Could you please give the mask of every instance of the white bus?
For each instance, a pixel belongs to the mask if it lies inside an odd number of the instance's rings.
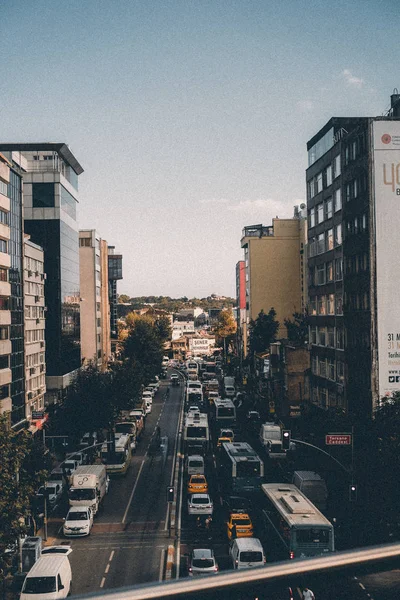
[[[216,398],[211,408],[211,412],[215,425],[217,429],[224,426],[230,425],[234,425],[236,422],[236,408],[231,399],[226,399]]]
[[[104,442],[101,451],[101,457],[102,461],[106,466],[107,473],[120,473],[125,475],[130,465],[132,457],[131,448],[131,440],[130,435],[127,434],[115,433],[115,453],[109,450],[110,446],[110,442]]]
[[[260,487],[264,480],[264,463],[250,445],[245,442],[225,442],[222,445],[217,461],[219,472],[224,484],[224,491],[231,493],[248,493],[259,492]]]
[[[276,558],[299,558],[319,556],[334,551],[334,528],[330,522],[295,485],[283,483],[268,483],[261,486],[265,497],[266,503],[262,511],[265,525],[269,532],[272,531],[279,542],[279,549],[275,546],[277,553]]]
[[[208,419],[207,415],[203,413],[196,413],[192,414],[188,413],[185,421],[183,434],[184,446],[186,451],[191,447],[201,447],[203,451],[206,451],[208,447],[210,438]]]

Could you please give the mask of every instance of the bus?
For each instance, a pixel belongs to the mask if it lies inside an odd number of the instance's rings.
[[[186,452],[192,447],[199,447],[204,453],[208,448],[210,438],[209,431],[208,418],[206,414],[202,413],[197,413],[191,414],[189,413],[186,418],[183,433],[184,446]]]
[[[218,430],[224,426],[233,426],[236,422],[236,408],[231,399],[226,399],[216,398],[210,408],[212,416],[213,422],[214,427]]]
[[[104,442],[101,449],[101,458],[106,467],[107,472],[113,474],[121,474],[125,475],[131,463],[132,456],[131,447],[131,439],[129,434],[117,433],[115,435],[115,453],[109,450],[110,446],[110,442]]]
[[[192,379],[196,380],[198,377],[198,364],[196,361],[192,360],[188,360],[186,364],[186,374],[187,372],[188,379]]]
[[[217,367],[215,362],[204,362],[202,368],[202,380],[205,381],[213,380],[217,379]]]
[[[265,496],[265,506],[262,511],[264,524],[268,530],[274,532],[281,548],[276,548],[277,554],[276,559],[284,558],[305,558],[318,556],[334,551],[334,528],[330,522],[295,485],[283,483],[270,483],[262,485],[262,490]]]
[[[221,478],[224,482],[224,487],[227,493],[246,493],[259,491],[260,487],[264,480],[264,463],[251,446],[245,442],[227,442],[222,444],[221,450],[218,459],[218,466]]]

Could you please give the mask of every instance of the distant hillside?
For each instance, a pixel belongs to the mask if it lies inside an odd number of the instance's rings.
[[[138,309],[150,304],[157,308],[165,310],[169,312],[177,312],[182,309],[187,309],[196,307],[200,307],[205,311],[215,308],[232,308],[236,303],[235,298],[223,297],[212,295],[206,298],[193,298],[189,299],[185,297],[175,299],[170,297],[159,296],[137,297],[130,298],[126,295],[121,294],[118,299],[119,303],[129,303],[132,307],[132,309]]]

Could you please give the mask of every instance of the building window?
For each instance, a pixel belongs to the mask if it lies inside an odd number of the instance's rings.
[[[334,178],[337,178],[341,173],[341,157],[339,153],[334,159],[333,162],[333,172]]]
[[[310,329],[310,336],[311,344],[316,344],[317,342],[317,330],[316,326],[311,326]]]
[[[0,369],[10,368],[9,367],[9,355],[4,355],[0,356]]]
[[[354,179],[353,184],[353,198],[357,198],[358,196],[358,183],[357,179]]]
[[[318,296],[318,315],[326,315],[326,296],[324,295],[320,295],[322,296]]]
[[[341,328],[337,328],[336,333],[336,348],[342,350],[344,349],[344,330]]]
[[[338,246],[342,244],[342,226],[343,225],[339,224],[335,226],[335,246]]]
[[[320,254],[325,252],[325,238],[324,233],[322,233],[317,236],[317,254]]]
[[[334,327],[328,327],[327,330],[327,346],[333,348],[335,347],[335,334]]]
[[[9,310],[10,308],[10,306],[9,297],[0,296],[0,310]]]
[[[316,355],[313,355],[311,359],[311,369],[313,374],[318,374],[318,359]]]
[[[343,258],[338,258],[340,259],[336,259],[335,264],[335,277],[336,281],[339,281],[343,279]]]
[[[8,241],[0,239],[0,252],[6,253],[6,254],[8,253],[7,242]]]
[[[311,228],[315,226],[315,209],[314,207],[310,209],[310,215],[309,213],[310,222],[310,226]]]
[[[3,399],[9,397],[9,385],[5,385],[0,387],[0,399]]]
[[[326,409],[328,405],[328,390],[325,388],[320,388],[319,393],[319,401],[321,408],[322,408]]]
[[[322,377],[326,378],[327,374],[326,364],[326,360],[322,359],[319,359],[319,375]]]
[[[330,315],[334,315],[335,313],[335,296],[334,294],[330,294],[328,295],[327,310],[327,314]]]
[[[71,217],[76,221],[76,205],[77,203],[73,196],[61,185],[61,208]]]
[[[90,237],[80,238],[79,241],[79,246],[82,247],[91,247],[92,245],[92,241]]]
[[[363,214],[362,217],[362,221],[361,226],[363,231],[366,231],[367,227],[367,218],[365,214]]]
[[[327,377],[331,380],[335,381],[335,362],[332,360],[328,360],[327,367]]]
[[[7,185],[6,183],[0,180],[0,194],[3,194],[4,196],[8,196]]]
[[[321,171],[316,177],[316,184],[317,188],[316,192],[318,193],[322,191],[323,189],[323,176]]]
[[[0,268],[0,281],[7,282],[8,280],[8,269],[1,267]]]
[[[328,282],[333,281],[333,263],[332,261],[328,261],[326,264],[326,281]]]
[[[337,294],[335,297],[335,302],[336,306],[335,307],[335,311],[336,315],[342,315],[343,313],[343,298],[341,294]]]
[[[339,211],[342,207],[341,194],[341,189],[339,188],[335,191],[334,196],[334,208],[335,212]]]
[[[326,185],[329,186],[332,184],[332,167],[331,165],[327,167],[326,172]]]
[[[325,248],[326,246],[326,251],[332,250],[334,246],[334,242],[333,229],[330,229],[326,231],[326,243]]]
[[[316,298],[315,296],[311,298],[310,299],[310,315],[314,316],[317,315],[317,307]]]
[[[0,340],[8,340],[9,338],[9,327],[7,326],[0,326]]]
[[[326,346],[326,327],[318,327],[318,344],[322,346]]]
[[[317,222],[318,224],[323,222],[324,218],[324,208],[323,203],[321,203],[316,206],[317,216]]]
[[[55,198],[54,183],[32,183],[32,206],[35,208],[40,208],[55,207]]]
[[[316,285],[323,285],[326,283],[325,276],[325,264],[321,264],[316,267]]]
[[[330,198],[328,198],[325,203],[325,207],[326,219],[330,219],[332,217],[333,213],[333,206],[332,197]]]
[[[10,213],[0,209],[0,223],[5,225],[9,226],[10,222]]]
[[[336,370],[336,374],[337,380],[339,383],[343,383],[344,381],[344,363],[341,361],[337,361]]]

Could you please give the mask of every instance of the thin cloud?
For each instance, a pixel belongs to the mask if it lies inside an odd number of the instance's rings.
[[[354,76],[350,70],[346,69],[342,71],[342,75],[348,85],[356,88],[360,88],[364,86],[365,82],[364,79]]]
[[[241,201],[238,203],[229,205],[229,210],[236,212],[240,212],[244,213],[257,211],[261,210],[271,212],[278,214],[286,210],[285,206],[282,202],[272,199],[257,199],[253,200],[247,199]]]
[[[310,100],[301,100],[297,102],[297,106],[300,111],[303,112],[309,112],[313,110],[314,108],[314,102]]]
[[[211,198],[207,199],[204,199],[200,200],[200,204],[206,205],[213,204],[217,204],[226,205],[230,203],[230,202],[228,199],[224,198]]]

